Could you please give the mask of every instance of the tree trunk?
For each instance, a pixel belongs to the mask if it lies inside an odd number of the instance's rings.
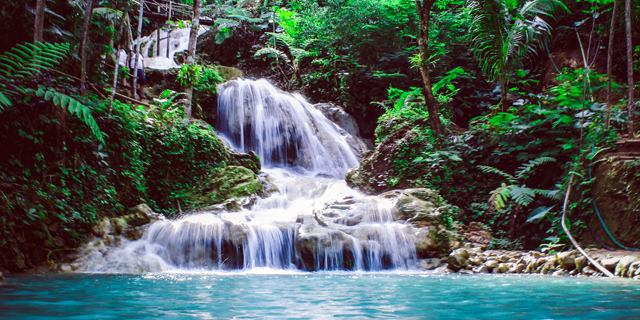
[[[605,129],[608,129],[610,125],[611,99],[611,78],[613,59],[614,33],[615,35],[615,25],[618,6],[618,0],[614,0],[610,29],[608,50],[607,67],[607,105],[605,123]]]
[[[133,82],[131,90],[132,97],[137,100],[137,79],[138,81],[137,74],[138,54],[140,54],[140,42],[143,23],[143,19],[144,5],[145,1],[141,0],[139,10],[138,29],[136,42],[134,46],[134,50],[133,54],[134,60],[134,65],[132,70],[133,78]]]
[[[116,91],[117,90],[118,72],[120,67],[119,64],[120,57],[121,43],[120,37],[124,30],[125,21],[127,13],[123,11],[120,26],[116,34],[116,37],[118,44],[116,51],[114,62],[115,67],[114,74],[113,82],[110,100],[109,117],[111,117]],[[126,59],[125,63],[128,63],[128,59]]]
[[[93,5],[93,0],[88,0],[86,5],[83,25],[83,29],[81,45],[81,76],[80,74],[81,82],[81,94],[85,96],[86,88],[86,70],[87,56],[88,36],[89,32],[92,13]]]
[[[634,126],[634,91],[633,68],[633,53],[632,40],[631,17],[631,0],[625,0],[625,10],[626,32],[627,60],[627,71],[628,93],[628,113],[629,117],[628,124],[629,137],[633,138],[635,133]]]
[[[37,42],[42,42],[43,40],[43,35],[44,21],[46,4],[46,0],[38,0],[37,3],[36,9],[36,13],[34,27],[34,43]]]
[[[415,0],[418,13],[420,20],[420,34],[419,43],[421,58],[421,60],[419,68],[423,79],[425,100],[429,116],[429,120],[430,126],[436,135],[442,135],[445,131],[443,126],[439,118],[437,110],[437,103],[434,96],[427,63],[428,55],[429,29],[430,11],[435,0],[423,0],[422,5],[420,0]]]
[[[187,64],[191,65],[195,63],[196,52],[197,38],[200,25],[200,20],[201,8],[202,0],[194,0],[193,5],[193,11],[192,26],[191,26],[189,43],[187,55]],[[188,101],[185,115],[186,113],[187,118],[190,118],[192,113],[193,93],[193,84],[188,84],[190,85],[186,88]]]

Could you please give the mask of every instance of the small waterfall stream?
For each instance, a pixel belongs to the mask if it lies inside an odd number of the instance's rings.
[[[348,187],[343,179],[347,170],[358,165],[359,159],[348,141],[349,135],[325,117],[302,97],[281,92],[265,80],[235,80],[219,86],[219,103],[216,130],[238,150],[244,152],[254,151],[260,156],[264,170],[280,191],[269,197],[257,200],[251,208],[235,212],[200,212],[174,220],[164,220],[153,223],[140,240],[129,243],[93,263],[86,271],[97,272],[165,271],[174,269],[223,270],[266,268],[292,270],[375,270],[411,268],[416,260],[413,229],[410,225],[396,222],[393,211],[394,203],[389,199],[364,195]]]

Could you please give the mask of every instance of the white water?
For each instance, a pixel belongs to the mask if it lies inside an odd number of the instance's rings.
[[[236,80],[220,87],[217,131],[244,152],[253,151],[259,155],[267,173],[280,191],[267,198],[259,200],[250,208],[237,212],[200,212],[175,220],[158,221],[151,225],[141,240],[126,244],[104,256],[97,255],[83,272],[125,272],[187,270],[254,270],[264,268],[282,270],[357,270],[410,269],[416,259],[414,240],[415,229],[408,225],[396,222],[393,212],[395,203],[389,199],[364,195],[348,187],[343,179],[348,168],[357,166],[359,159],[346,141],[341,130],[301,97],[280,92],[266,81]]]
[[[154,31],[150,35],[134,40],[133,43],[141,46],[141,52],[149,54],[143,54],[144,58],[144,64],[145,68],[163,70],[171,69],[180,67],[174,60],[175,54],[181,52],[188,50],[190,32],[190,28],[184,28],[182,29],[176,29],[168,32],[163,30],[159,30],[159,39],[165,39],[158,41],[158,31]],[[208,27],[204,26],[200,26],[198,33],[198,37],[207,31]],[[167,45],[169,45],[169,55],[167,58]]]

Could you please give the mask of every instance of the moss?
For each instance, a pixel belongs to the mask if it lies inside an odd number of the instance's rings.
[[[247,197],[257,193],[261,192],[263,186],[257,175],[252,171],[244,167],[234,166],[218,168],[213,170],[208,178],[189,195],[194,198],[193,205],[196,207],[203,207],[220,203],[228,199]]]

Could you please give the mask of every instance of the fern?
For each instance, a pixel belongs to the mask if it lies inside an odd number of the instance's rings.
[[[28,88],[27,92],[32,92],[37,96],[46,100],[63,109],[66,109],[70,113],[75,115],[88,126],[98,141],[104,144],[105,143],[101,132],[96,122],[91,113],[91,109],[78,101],[67,95],[59,92],[51,88],[44,89],[42,86],[36,91]]]
[[[515,172],[517,180],[518,179],[524,179],[528,178],[528,174],[531,173],[536,166],[551,162],[557,161],[553,158],[549,157],[539,157],[539,158],[532,160],[530,160],[527,164],[522,166],[518,168],[519,170]]]
[[[535,197],[535,193],[534,190],[529,188],[524,185],[520,186],[509,186],[509,195],[513,200],[517,204],[523,206],[527,206],[532,203]]]
[[[486,173],[492,173],[500,175],[504,177],[511,183],[515,183],[517,179],[513,176],[498,169],[488,166],[478,166],[478,168],[482,171]]]
[[[0,57],[0,79],[8,82],[12,82],[16,80],[26,80],[30,78],[44,70],[57,66],[61,60],[68,56],[70,44],[66,43],[59,44],[41,43],[32,44],[28,43],[24,45],[20,44],[5,53],[6,54]]]
[[[0,57],[0,102],[0,111],[12,105],[11,99],[21,98],[34,95],[53,103],[53,104],[74,114],[89,127],[98,141],[104,143],[102,134],[89,108],[71,97],[52,88],[45,89],[41,87],[36,90],[29,88],[24,88],[23,84],[28,80],[48,69],[59,65],[60,61],[68,56],[70,45],[66,43],[53,44],[49,43],[27,43],[17,45]]]
[[[254,57],[258,57],[263,55],[267,55],[267,56],[271,55],[275,57],[276,56],[290,64],[290,61],[286,54],[278,49],[270,47],[266,47],[257,51],[254,55]]]

